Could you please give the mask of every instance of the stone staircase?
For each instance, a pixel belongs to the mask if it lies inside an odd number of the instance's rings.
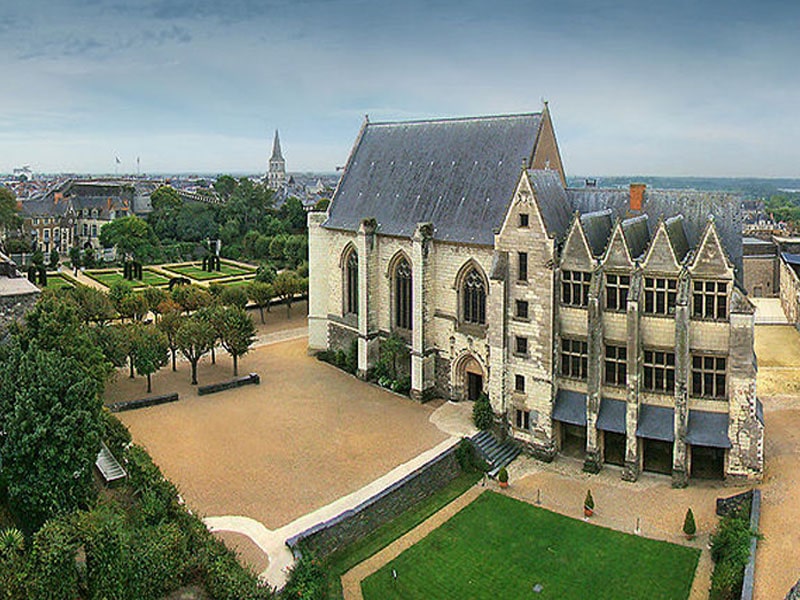
[[[488,473],[490,477],[494,478],[502,467],[506,466],[514,460],[520,453],[520,449],[516,443],[509,439],[504,442],[498,441],[490,431],[481,431],[474,435],[470,440],[481,456],[490,466]]]

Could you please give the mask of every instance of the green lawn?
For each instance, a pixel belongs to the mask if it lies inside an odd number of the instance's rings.
[[[207,280],[225,277],[246,275],[254,272],[256,269],[248,269],[222,262],[220,266],[220,271],[209,272],[202,270],[202,263],[188,263],[166,267],[165,269],[178,274],[198,280]]]
[[[55,273],[48,273],[47,278],[47,282],[46,289],[54,289],[71,288],[75,285],[62,275]]]
[[[591,525],[488,491],[435,531],[362,582],[364,600],[461,598],[501,600],[523,598],[570,600],[598,599],[687,599],[700,553],[697,549],[646,539]],[[536,584],[542,585],[540,593],[533,592]],[[392,569],[397,572],[397,580],[393,582]]]
[[[85,274],[106,286],[110,288],[115,282],[124,280],[122,269],[110,271],[105,270],[103,271],[86,271]],[[143,276],[141,281],[132,281],[133,285],[137,287],[146,286],[168,285],[169,279],[152,271],[145,268],[142,274]]]

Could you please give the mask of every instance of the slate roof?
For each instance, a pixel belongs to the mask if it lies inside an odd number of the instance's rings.
[[[524,164],[530,164],[541,121],[541,112],[517,115],[386,123],[365,123],[331,203],[325,227],[356,231],[362,218],[375,217],[380,234],[410,237],[420,221],[434,223],[434,238],[438,240],[493,245],[493,231],[501,226]]]
[[[665,225],[666,231],[669,238],[679,264],[682,262],[689,250],[689,247],[683,226],[683,215],[678,215],[665,220]]]
[[[604,210],[593,212],[580,215],[581,224],[593,255],[600,256],[605,250],[607,246],[613,226],[611,210]]]
[[[649,245],[650,241],[649,220],[647,214],[623,220],[621,224],[623,231],[623,235],[628,246],[631,257],[635,260],[642,256]]]
[[[546,230],[551,237],[559,238],[565,235],[571,223],[572,217],[571,205],[558,173],[552,170],[529,170],[528,174],[533,187],[537,202],[544,221]]]

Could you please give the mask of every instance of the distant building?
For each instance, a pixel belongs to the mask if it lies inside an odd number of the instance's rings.
[[[631,184],[629,190],[568,186],[547,105],[541,113],[404,122],[364,123],[327,212],[309,213],[309,350],[358,348],[358,373],[363,377],[376,366],[383,340],[394,333],[406,342],[412,397],[472,400],[486,392],[495,411],[496,425],[544,461],[561,454],[582,458],[586,471],[596,472],[606,464],[619,465],[623,479],[636,480],[642,470],[670,474],[676,487],[685,485],[691,476],[757,481],[763,472],[764,413],[756,394],[756,357],[754,351],[754,306],[743,291],[741,199],[731,194],[647,189],[644,184]]]
[[[283,192],[287,182],[286,173],[286,165],[285,160],[282,155],[278,130],[276,128],[273,144],[272,154],[269,160],[267,179],[267,184],[269,188],[280,194]]]

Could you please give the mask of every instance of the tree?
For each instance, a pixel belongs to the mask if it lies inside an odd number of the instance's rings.
[[[154,256],[156,252],[155,247],[157,241],[149,224],[145,221],[131,214],[131,216],[116,219],[102,226],[100,233],[100,243],[106,248],[114,246],[123,256],[129,256],[138,261],[144,261]]]
[[[73,270],[73,272],[76,276],[81,266],[81,249],[77,246],[72,246],[69,250],[69,257]]]
[[[158,326],[165,335],[168,343],[172,358],[172,370],[176,372],[176,353],[178,349],[177,340],[177,333],[186,318],[181,314],[179,306],[177,309],[166,310],[162,310],[162,317],[158,323]]]
[[[307,226],[306,212],[301,201],[295,197],[290,197],[282,204],[279,210],[279,216],[293,233],[301,233],[305,231]]]
[[[696,525],[692,509],[688,508],[686,513],[684,522],[683,527],[683,531],[687,538],[693,538],[696,533]]]
[[[147,394],[152,392],[151,375],[168,363],[168,342],[165,334],[153,325],[146,325],[141,327],[133,343],[133,363],[138,374],[146,376],[147,380]]]
[[[265,321],[264,316],[264,307],[268,308],[274,294],[272,286],[268,283],[264,283],[259,281],[252,281],[247,286],[247,294],[249,299],[256,304],[259,310],[262,325]]]
[[[17,202],[14,192],[8,188],[0,185],[0,233],[15,231],[19,230],[22,226],[23,221],[19,213]]]
[[[276,296],[280,297],[287,306],[287,318],[290,318],[290,308],[296,294],[302,291],[302,281],[294,271],[283,271],[277,275],[273,283],[273,290]]]
[[[98,289],[82,285],[77,285],[69,291],[77,306],[79,316],[85,324],[94,323],[102,325],[112,320],[115,315],[115,310],[107,294]]]
[[[58,250],[54,247],[49,254],[49,265],[48,265],[51,270],[55,270],[58,268],[60,257]]]
[[[483,431],[492,429],[494,421],[494,414],[488,397],[485,393],[481,393],[473,406],[473,422],[477,428]]]
[[[93,468],[100,446],[101,432],[100,416],[102,404],[96,382],[79,361],[55,351],[41,349],[35,341],[25,350],[17,339],[4,352],[0,374],[0,429],[5,433],[0,438],[0,462],[7,487],[8,505],[17,516],[22,527],[29,534],[35,531],[48,519],[85,505],[94,497]]]
[[[212,301],[211,294],[205,289],[194,284],[188,285],[180,285],[174,287],[171,294],[173,300],[183,308],[183,310],[189,313],[210,305]]]
[[[262,262],[258,267],[256,272],[255,279],[257,281],[270,284],[274,282],[274,280],[277,275],[275,268],[268,262]]]
[[[246,289],[241,286],[224,286],[219,295],[219,300],[223,305],[228,306],[236,307],[241,309],[245,308],[248,302],[248,294]]]
[[[177,346],[182,354],[191,363],[192,377],[191,385],[197,385],[197,364],[202,356],[209,352],[216,339],[216,333],[209,328],[207,323],[195,316],[187,318],[180,327],[177,332],[176,341]]]
[[[213,185],[214,189],[223,200],[227,200],[231,197],[237,186],[236,180],[231,175],[220,175]]]
[[[238,358],[248,352],[255,339],[255,328],[251,318],[244,309],[235,307],[225,307],[215,312],[214,317],[217,322],[215,329],[218,331],[221,345],[233,358],[233,375],[238,376]]]
[[[127,363],[130,352],[130,336],[127,330],[128,326],[120,324],[95,327],[92,330],[96,341],[107,361],[117,368],[121,368]]]
[[[155,315],[158,316],[160,313],[160,306],[168,297],[167,293],[164,289],[152,286],[148,286],[142,292],[147,309]]]

